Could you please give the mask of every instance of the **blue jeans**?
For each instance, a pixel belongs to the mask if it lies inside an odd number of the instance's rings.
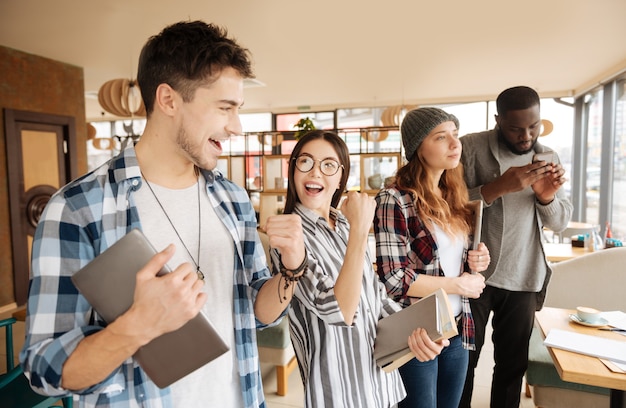
[[[405,399],[398,404],[398,408],[457,408],[462,394],[468,365],[469,353],[462,346],[461,336],[457,335],[450,340],[450,345],[442,350],[441,354],[433,360],[426,362],[420,362],[415,358],[398,369],[400,373],[408,395]]]

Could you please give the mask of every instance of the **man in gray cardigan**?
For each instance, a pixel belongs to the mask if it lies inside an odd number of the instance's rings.
[[[572,206],[560,187],[565,181],[563,169],[555,152],[552,162],[532,162],[533,154],[551,150],[537,142],[541,127],[539,95],[530,88],[521,86],[504,90],[497,99],[496,127],[492,130],[468,135],[461,138],[463,148],[462,161],[471,200],[481,199],[484,205],[482,239],[489,249],[492,261],[485,273],[487,286],[479,299],[469,299],[476,324],[476,351],[471,351],[467,376],[460,407],[470,407],[475,369],[485,337],[485,329],[489,315],[493,311],[494,372],[491,393],[491,407],[519,407],[522,380],[528,361],[528,344],[534,320],[534,312],[542,307],[551,272],[544,253],[542,227],[546,227],[558,232],[565,228],[571,217]]]

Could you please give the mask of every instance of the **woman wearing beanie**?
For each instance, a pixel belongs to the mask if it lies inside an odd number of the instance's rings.
[[[462,148],[458,136],[459,123],[456,117],[438,108],[426,107],[410,111],[401,124],[401,135],[408,163],[398,170],[393,184],[376,195],[377,208],[374,219],[377,254],[377,271],[390,296],[406,307],[440,287],[446,291],[459,325],[459,335],[450,339],[450,345],[434,360],[423,362],[414,359],[399,368],[408,396],[398,407],[419,407],[458,408],[468,365],[468,350],[473,348],[473,321],[467,298],[478,298],[485,286],[483,274],[468,271],[480,272],[486,269],[490,261],[489,252],[482,242],[476,250],[468,250],[469,244],[471,212],[468,206],[468,194],[464,181],[460,161]]]

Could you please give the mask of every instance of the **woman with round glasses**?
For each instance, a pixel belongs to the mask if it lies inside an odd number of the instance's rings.
[[[339,212],[337,208],[346,186],[350,168],[349,152],[345,143],[334,132],[315,130],[304,135],[295,146],[289,161],[288,184],[285,213],[295,213],[301,216],[307,254],[307,265],[299,275],[287,274],[284,286],[279,290],[295,290],[289,313],[291,337],[304,385],[306,407],[392,407],[406,396],[398,371],[386,373],[377,366],[373,357],[374,343],[378,320],[399,310],[400,306],[390,299],[374,272],[367,245],[367,241],[375,210],[375,201],[365,194],[349,192]],[[430,340],[423,329],[417,329],[407,341],[411,349],[419,360],[430,360],[437,356],[448,342],[435,343]],[[279,265],[277,254],[272,250],[273,265]],[[293,280],[297,280],[299,285],[293,285]]]

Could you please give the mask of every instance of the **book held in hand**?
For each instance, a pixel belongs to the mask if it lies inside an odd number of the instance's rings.
[[[424,328],[433,341],[452,338],[458,334],[455,318],[451,310],[446,292],[441,288],[404,309],[382,319],[378,321],[377,337],[375,342],[374,355],[378,366],[386,372],[390,372],[410,361],[414,356],[408,345],[408,338],[416,328]]]
[[[475,200],[468,203],[471,209],[473,221],[471,225],[473,229],[472,238],[472,245],[471,249],[476,250],[478,249],[478,246],[481,240],[482,230],[482,225],[483,203],[481,200]]]

